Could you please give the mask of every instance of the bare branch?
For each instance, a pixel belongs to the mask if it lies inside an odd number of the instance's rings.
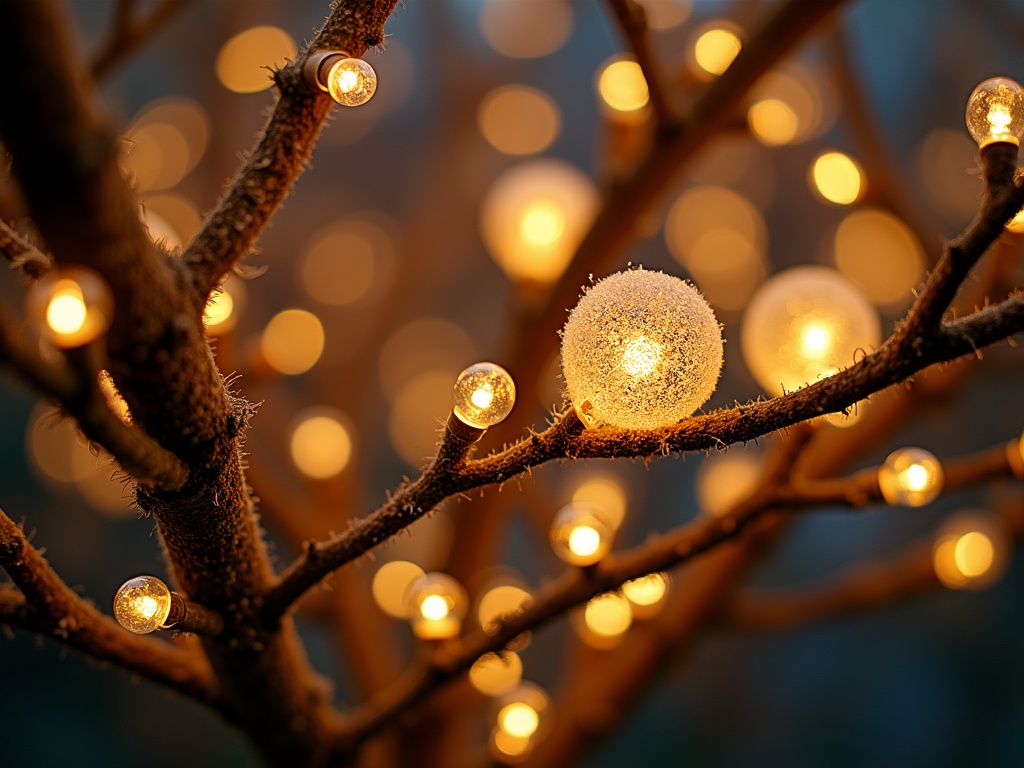
[[[663,79],[653,55],[650,46],[646,13],[643,7],[634,0],[608,0],[619,26],[633,52],[634,56],[642,71],[647,84],[650,101],[658,132],[666,131],[674,124],[675,120],[665,94]]]
[[[73,647],[95,658],[113,663],[133,673],[175,689],[193,698],[212,704],[217,702],[218,690],[209,667],[196,656],[164,642],[132,634],[101,613],[62,582],[38,551],[28,541],[20,528],[0,510],[0,564],[24,596],[24,605],[19,605],[6,590],[0,606],[0,622],[25,628]]]
[[[50,268],[53,260],[26,240],[6,223],[0,220],[0,253],[11,265],[15,269],[20,271],[28,277],[34,279],[38,278]]]

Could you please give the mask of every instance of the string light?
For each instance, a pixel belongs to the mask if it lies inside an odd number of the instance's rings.
[[[423,639],[445,639],[457,636],[461,629],[462,620],[466,614],[468,599],[465,591],[455,579],[445,573],[427,573],[409,586],[409,596],[411,608],[410,619],[413,631],[416,636]]]
[[[51,269],[30,288],[26,295],[26,310],[44,336],[56,346],[64,349],[79,347],[89,343],[105,333],[110,324],[113,314],[113,300],[111,290],[101,276],[93,271],[82,267]]]
[[[524,682],[499,700],[496,721],[497,728],[509,735],[521,739],[528,739],[534,737],[542,726],[543,719],[550,705],[550,699],[546,692],[534,683]]]
[[[848,205],[857,201],[862,194],[864,173],[858,164],[846,154],[836,151],[830,151],[819,155],[812,164],[810,172],[811,187],[825,200],[840,205]]]
[[[169,627],[168,620],[172,604],[172,593],[164,582],[157,577],[146,575],[133,578],[121,585],[114,597],[113,610],[115,618],[122,627],[136,634],[147,634],[156,630]]]
[[[513,690],[521,682],[523,667],[521,659],[514,651],[503,651],[499,653],[487,653],[478,658],[471,667],[468,674],[469,681],[476,690],[486,696],[500,696]]]
[[[571,565],[586,566],[596,563],[610,550],[614,533],[614,529],[599,508],[583,504],[572,503],[561,508],[554,517],[549,533],[550,542],[553,550],[560,559]]]
[[[934,500],[942,491],[944,476],[942,464],[932,453],[920,448],[902,448],[890,454],[878,471],[878,481],[883,497],[889,505],[901,504],[913,507],[924,506]]]
[[[765,282],[751,299],[741,324],[741,349],[750,372],[760,385],[775,395],[794,390],[853,363],[856,355],[869,352],[881,342],[881,325],[877,312],[861,293],[835,270],[818,266],[800,266],[783,271]]]
[[[1024,87],[1015,81],[1007,78],[998,77],[986,80],[977,86],[968,99],[966,111],[966,124],[971,135],[981,148],[995,142],[1006,142],[1018,146],[1024,131]]]
[[[353,107],[362,105],[371,99],[375,92],[377,84],[377,76],[372,66],[361,59],[353,58],[344,53],[335,51],[325,51],[308,56],[303,68],[308,83],[322,90],[328,92],[333,100],[342,106]]]
[[[425,572],[415,563],[399,560],[383,564],[374,576],[372,583],[372,593],[375,601],[380,609],[392,617],[406,619],[412,615],[412,606],[410,600],[411,587]]]
[[[657,572],[625,582],[621,587],[621,592],[631,605],[632,616],[637,619],[646,619],[651,618],[659,613],[664,604],[664,599],[668,592],[669,578],[666,573]]]
[[[562,333],[562,366],[569,397],[581,421],[590,428],[605,425],[622,428],[651,429],[668,426],[690,415],[713,394],[722,365],[723,347],[720,327],[711,307],[695,287],[680,279],[660,272],[637,269],[614,274],[589,288],[571,313]]]
[[[946,587],[954,589],[984,589],[994,584],[1001,578],[1008,564],[1011,545],[1010,536],[1003,521],[991,513],[983,510],[965,510],[950,518],[944,523],[937,536],[933,549],[933,565],[937,577]]]
[[[468,426],[479,429],[485,429],[501,422],[508,416],[514,406],[516,393],[514,382],[510,374],[499,365],[488,362],[482,362],[473,365],[462,371],[455,383],[453,412],[459,420]]]
[[[613,116],[638,114],[649,102],[649,88],[641,68],[637,61],[615,57],[603,66],[597,78],[597,88],[603,104],[608,107]]]
[[[590,646],[602,650],[607,650],[618,646],[632,624],[634,616],[630,601],[620,592],[608,592],[596,596],[588,601],[582,612],[574,615],[573,625],[581,639]]]

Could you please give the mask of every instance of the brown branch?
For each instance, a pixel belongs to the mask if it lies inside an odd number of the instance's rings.
[[[216,683],[208,666],[196,656],[164,642],[132,634],[101,613],[67,586],[52,569],[40,553],[29,543],[20,527],[0,510],[0,565],[22,593],[25,605],[19,606],[7,590],[4,602],[8,608],[0,613],[0,622],[22,627],[70,646],[100,660],[113,663],[132,673],[182,692],[192,698],[211,704],[217,704],[219,695]]]
[[[171,20],[190,4],[193,0],[162,0],[145,15],[138,15],[133,11],[134,0],[119,0],[115,12],[114,20],[107,37],[93,58],[90,67],[93,78],[98,81],[102,79],[167,26]]]
[[[675,121],[665,93],[664,81],[651,50],[646,12],[635,0],[608,0],[617,22],[633,53],[637,63],[640,67],[648,87],[649,99],[654,115],[658,132],[667,132]]]
[[[30,243],[5,222],[0,219],[0,253],[10,264],[15,269],[21,272],[31,279],[37,279],[52,266],[52,259]]]
[[[138,427],[126,424],[111,410],[98,382],[99,365],[91,364],[84,368],[50,363],[42,358],[26,341],[23,335],[14,331],[15,322],[6,309],[0,306],[0,361],[5,362],[39,391],[55,400],[76,419],[87,438],[101,445],[117,460],[121,467],[140,483],[148,487],[169,490],[179,489],[186,481],[189,473],[186,465],[172,453],[163,448]],[[93,345],[78,353],[92,356],[98,354],[98,345]]]
[[[320,130],[334,103],[328,95],[307,85],[302,75],[302,64],[309,55],[321,50],[340,50],[359,58],[370,48],[384,43],[384,24],[398,0],[346,0],[338,3],[326,23],[297,62],[288,65],[273,75],[279,91],[278,101],[255,148],[227,192],[183,254],[183,261],[190,267],[196,301],[202,305],[232,266],[247,254],[306,166]]]

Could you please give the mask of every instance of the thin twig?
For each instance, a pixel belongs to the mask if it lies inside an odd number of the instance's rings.
[[[36,279],[46,272],[52,265],[52,259],[30,243],[6,223],[0,219],[0,253],[10,264],[13,268],[21,272],[31,279]]]
[[[632,51],[637,63],[640,67],[647,85],[650,103],[653,111],[658,132],[667,132],[675,121],[666,96],[663,78],[651,50],[646,12],[635,0],[608,0],[617,22]]]

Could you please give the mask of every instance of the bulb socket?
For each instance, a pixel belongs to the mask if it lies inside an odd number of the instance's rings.
[[[347,52],[331,50],[321,50],[308,55],[303,65],[303,75],[306,82],[310,87],[323,92],[329,92],[326,82],[328,72],[337,61],[351,57]]]

